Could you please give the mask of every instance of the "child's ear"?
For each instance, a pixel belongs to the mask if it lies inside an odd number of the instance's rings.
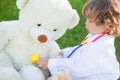
[[[73,15],[71,23],[69,29],[71,29],[75,27],[79,22],[80,18],[76,10],[73,10]]]
[[[16,4],[19,9],[23,9],[28,2],[30,0],[17,0],[16,3]]]

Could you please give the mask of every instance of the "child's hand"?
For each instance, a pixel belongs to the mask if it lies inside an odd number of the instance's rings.
[[[63,57],[63,53],[64,54],[62,50],[60,52],[59,50],[59,55]]]
[[[48,58],[42,58],[39,60],[35,62],[38,64],[38,67],[44,70],[47,70],[48,68]]]

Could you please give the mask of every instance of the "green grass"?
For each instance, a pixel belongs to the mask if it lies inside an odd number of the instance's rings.
[[[0,21],[7,20],[11,20],[18,19],[18,13],[19,11],[16,6],[15,1],[17,0],[0,0]]]
[[[57,40],[57,42],[60,46],[60,48],[66,48],[64,47],[74,46],[80,44],[81,41],[87,34],[88,33],[85,28],[85,19],[81,14],[81,10],[83,5],[86,0],[69,0],[70,4],[71,2],[72,7],[78,11],[80,17],[80,21],[78,25],[73,29],[71,30],[67,30],[67,31],[61,38]],[[0,0],[0,21],[9,20],[14,20],[18,19],[19,10],[17,9],[16,4],[15,5],[16,0]],[[120,62],[120,38],[116,38],[115,42],[116,52],[117,57]]]

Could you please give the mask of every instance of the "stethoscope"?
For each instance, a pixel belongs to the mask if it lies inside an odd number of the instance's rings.
[[[70,58],[75,52],[77,50],[84,45],[88,44],[87,43],[85,40],[89,37],[87,37],[84,39],[83,40],[80,45],[79,45],[74,49],[72,51],[67,57],[68,58]],[[103,32],[105,33],[101,34],[93,40],[91,41],[94,42],[105,35],[106,34],[108,34],[108,32]]]

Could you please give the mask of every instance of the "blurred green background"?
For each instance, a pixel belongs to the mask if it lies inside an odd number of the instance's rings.
[[[84,3],[86,0],[69,0],[69,1],[73,8],[77,10],[79,14],[80,18],[80,22],[79,23],[75,28],[71,30],[67,30],[67,31],[61,38],[57,40],[57,42],[60,46],[61,49],[66,47],[73,46],[80,44],[81,41],[87,34],[88,33],[85,28],[85,19],[82,15],[81,13],[82,7]],[[0,0],[0,21],[1,21],[17,20],[18,19],[19,11],[16,6],[16,0]],[[120,63],[120,38],[116,38],[115,40],[116,54],[118,60]]]

